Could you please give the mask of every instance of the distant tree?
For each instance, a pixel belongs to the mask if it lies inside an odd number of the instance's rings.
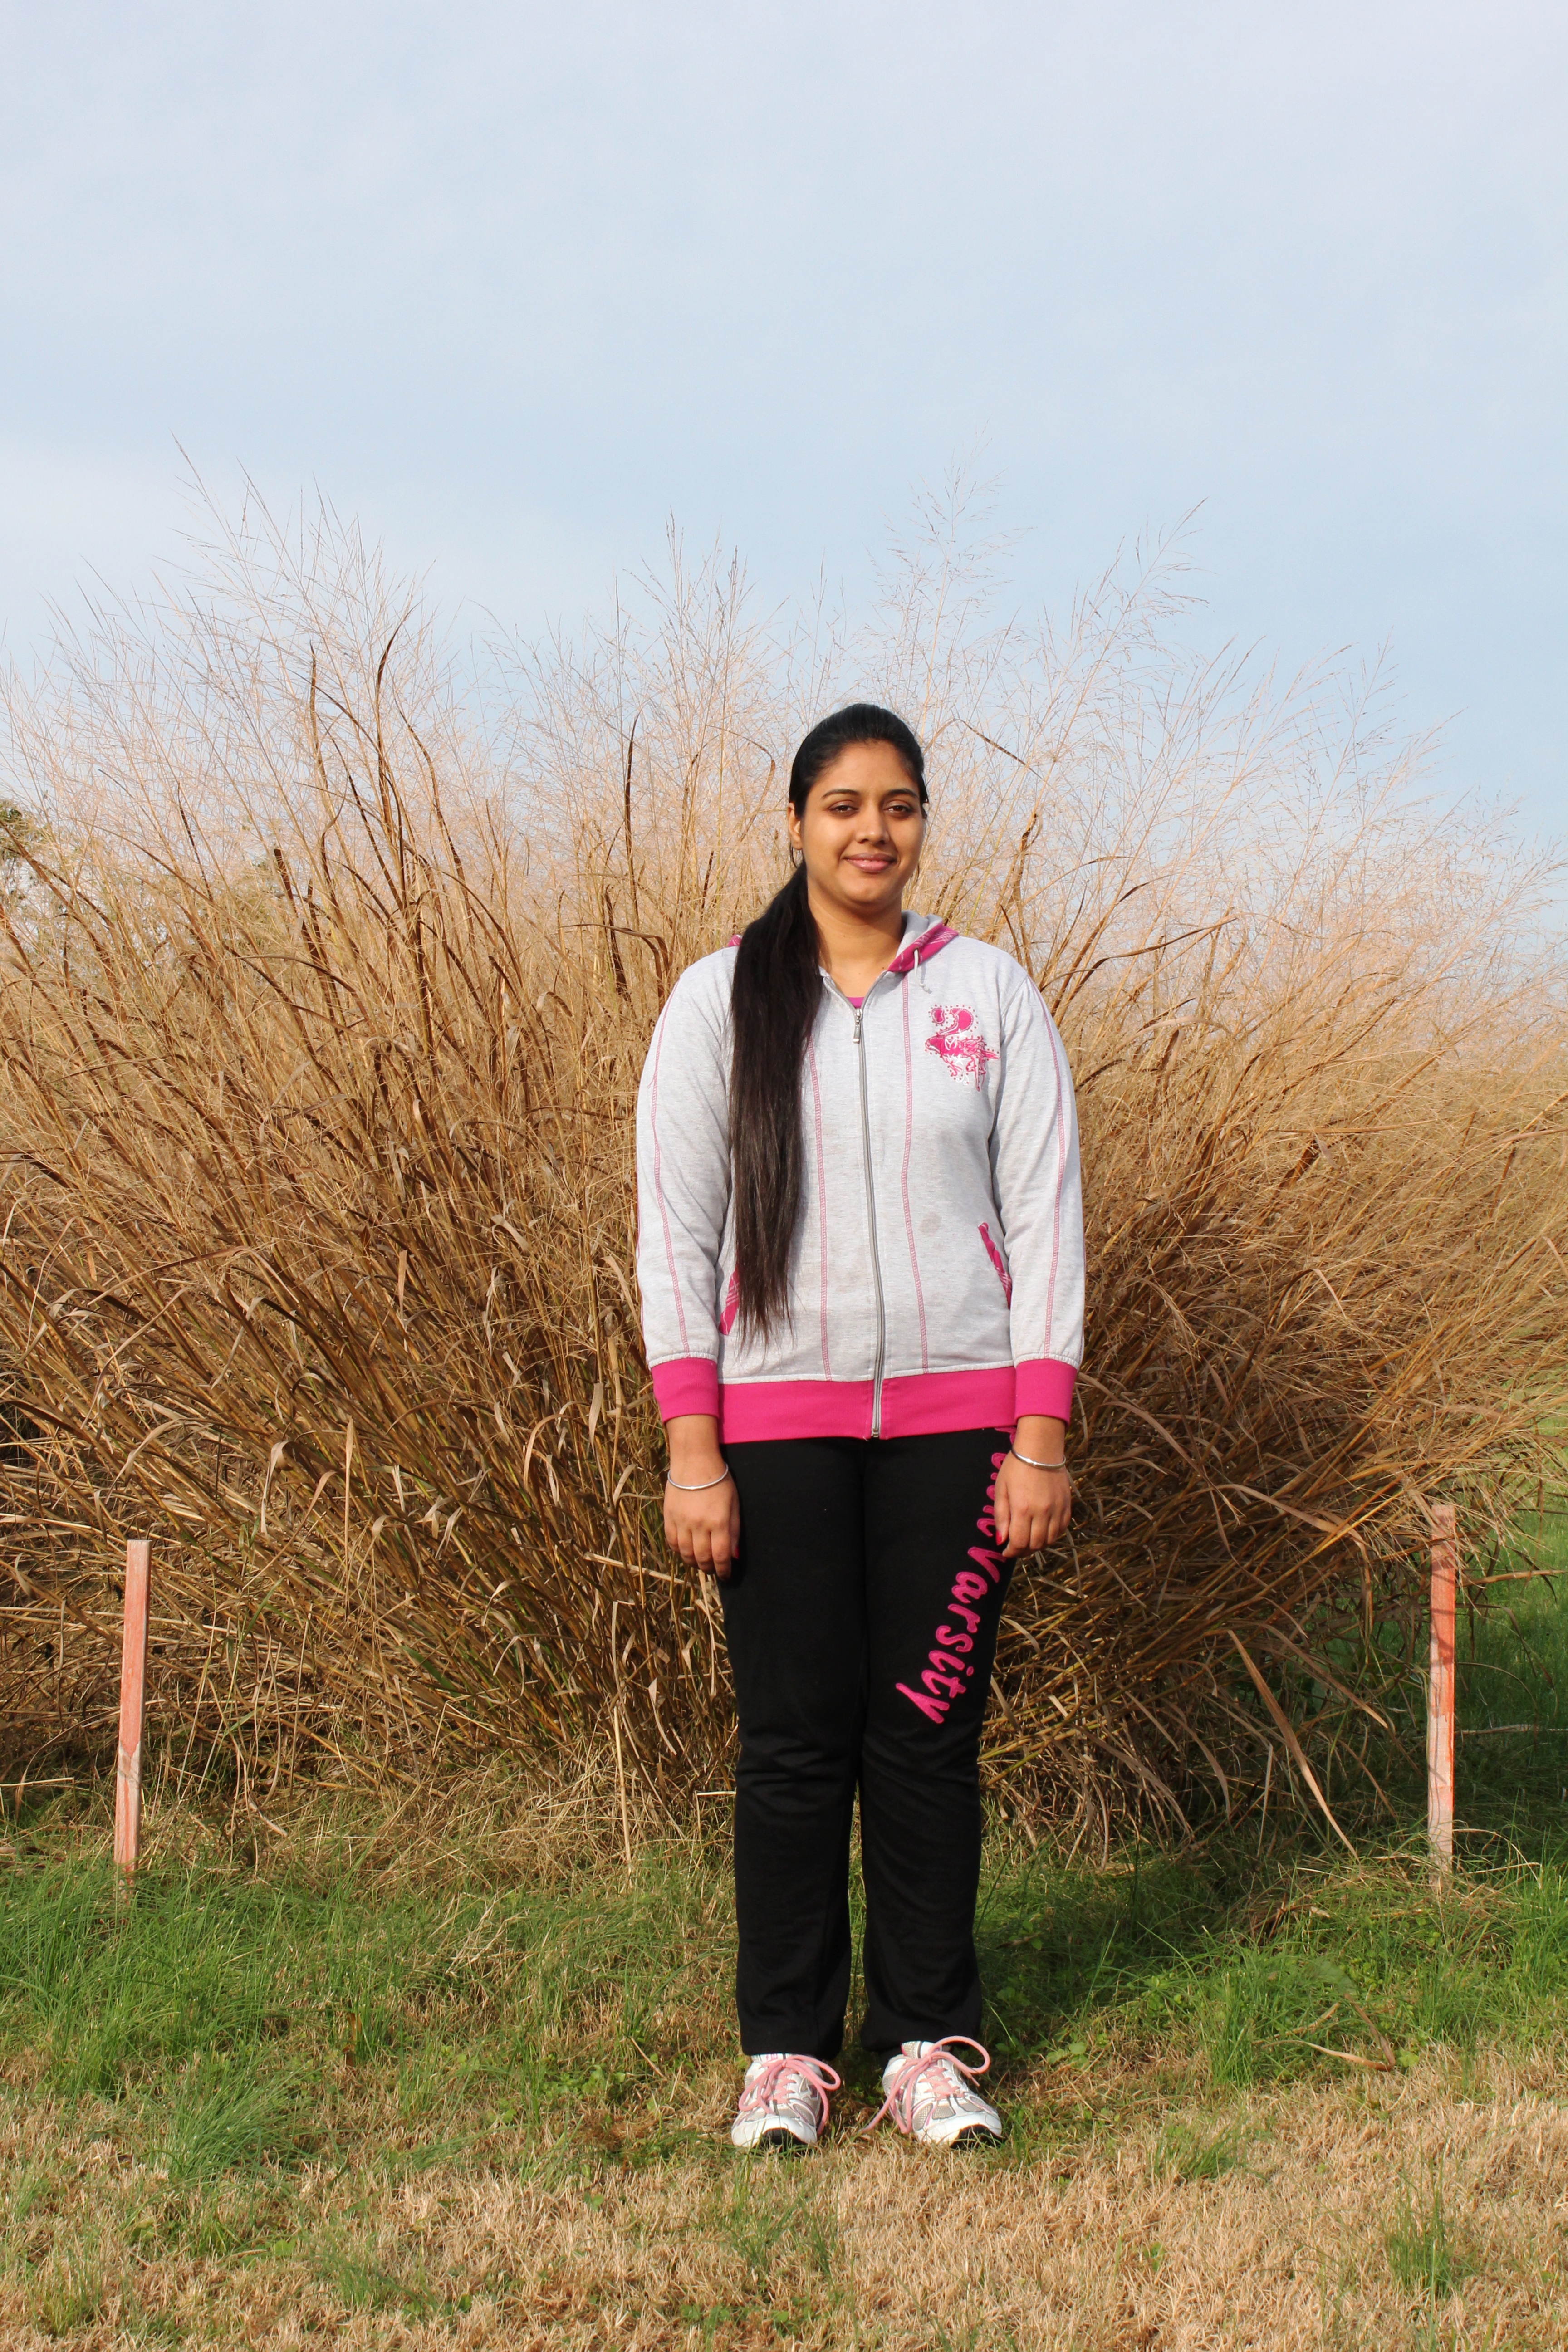
[[[0,899],[8,906],[16,903],[26,895],[26,853],[38,842],[42,829],[37,818],[16,803],[0,799]]]

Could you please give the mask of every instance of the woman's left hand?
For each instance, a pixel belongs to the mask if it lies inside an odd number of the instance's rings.
[[[1066,1468],[1042,1470],[1030,1467],[1018,1457],[1021,1453],[1047,1463],[1063,1462],[1065,1455],[1066,1423],[1053,1417],[1031,1415],[1020,1422],[1013,1438],[1016,1451],[1010,1450],[997,1473],[993,1501],[993,1515],[998,1546],[1007,1559],[1016,1559],[1056,1542],[1066,1533],[1071,1518],[1071,1483]]]

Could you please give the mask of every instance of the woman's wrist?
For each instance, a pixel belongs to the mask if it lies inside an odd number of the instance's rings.
[[[693,1414],[675,1416],[666,1425],[670,1480],[683,1486],[694,1486],[718,1481],[725,1475],[726,1465],[720,1447],[717,1419],[714,1415]]]
[[[1030,1414],[1020,1417],[1014,1430],[1011,1443],[1013,1454],[1031,1467],[1065,1468],[1067,1428],[1064,1420],[1050,1415]]]

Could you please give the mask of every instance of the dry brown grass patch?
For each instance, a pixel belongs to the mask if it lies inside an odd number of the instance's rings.
[[[1026,2164],[941,2158],[885,2138],[868,2145],[843,2137],[808,2161],[747,2168],[691,2159],[548,2183],[518,2177],[500,2159],[392,2179],[375,2159],[301,2178],[287,2247],[267,2248],[268,2200],[250,2188],[215,2200],[207,2227],[231,2226],[240,2242],[219,2255],[144,2252],[144,2218],[168,2192],[78,2116],[46,2106],[4,2126],[0,2154],[14,2182],[38,2164],[61,2186],[26,2221],[34,2278],[0,2288],[0,2324],[17,2352],[64,2342],[87,2352],[158,2339],[284,2347],[321,2339],[363,2347],[457,2346],[548,2352],[787,2345],[895,2352],[1015,2346],[1045,2352],[1206,2352],[1220,2346],[1279,2352],[1429,2341],[1453,2347],[1555,2347],[1568,2321],[1561,2214],[1568,2193],[1568,2126],[1559,2096],[1563,2052],[1552,2049],[1520,2069],[1494,2056],[1466,2069],[1437,2060],[1389,2086],[1322,2088],[1184,2109],[1199,2133],[1232,2131],[1245,2153],[1215,2179],[1182,2180],[1161,2159],[1163,2126],[1151,2120],[1060,2136]],[[1438,2206],[1444,2218],[1439,2294],[1414,2285],[1406,2249]],[[698,2119],[717,2128],[727,2088],[715,2079],[686,2095]],[[71,2295],[99,2298],[93,2314],[70,2322]],[[37,2325],[46,2305],[59,2332]]]
[[[902,706],[931,742],[937,825],[920,898],[1027,962],[1066,1034],[1081,1099],[1092,1272],[1074,1544],[1019,1582],[1006,1624],[991,1757],[1025,1806],[1054,1808],[1104,1838],[1118,1789],[1171,1814],[1200,1780],[1232,1807],[1268,1768],[1289,1778],[1233,1635],[1355,1779],[1354,1708],[1298,1670],[1332,1637],[1352,1682],[1377,1663],[1355,1646],[1407,1605],[1427,1496],[1458,1496],[1474,1559],[1500,1538],[1520,1494],[1552,1475],[1568,1385],[1568,1199],[1558,982],[1530,950],[1532,876],[1410,801],[1408,768],[1352,717],[1333,739],[1314,695],[1191,669],[1161,647],[1158,576],[1085,600],[1061,635],[990,629],[943,556],[913,559],[878,631],[826,646],[755,625],[731,576],[675,570],[648,625],[551,655],[483,709],[353,545],[290,551],[264,533],[232,542],[216,584],[73,650],[37,692],[11,692],[11,788],[38,814],[0,961],[0,1339],[13,1423],[0,1481],[0,1675],[14,1747],[35,1760],[104,1742],[113,1688],[115,1559],[128,1531],[158,1541],[153,1716],[186,1778],[219,1758],[249,1803],[303,1765],[363,1779],[503,1747],[538,1758],[595,1743],[654,1804],[677,1805],[722,1770],[731,1720],[713,1600],[671,1571],[658,1531],[659,1439],[639,1351],[632,1268],[631,1103],[649,1026],[672,977],[752,912],[779,873],[779,772],[803,719],[854,682]]]

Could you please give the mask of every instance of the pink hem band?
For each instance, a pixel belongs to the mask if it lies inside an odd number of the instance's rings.
[[[805,1437],[871,1437],[874,1382],[864,1381],[790,1381],[723,1383],[719,1390],[721,1443]],[[1012,1428],[1016,1374],[1010,1365],[979,1370],[889,1377],[882,1386],[880,1434],[892,1439],[980,1427]]]
[[[667,1422],[677,1416],[695,1414],[717,1416],[720,1409],[720,1394],[716,1362],[710,1358],[686,1358],[666,1360],[650,1367],[650,1377],[661,1421]]]
[[[719,1391],[721,1443],[804,1437],[869,1437],[874,1384],[869,1381],[797,1380],[721,1384]]]
[[[1011,1365],[978,1370],[942,1371],[887,1378],[882,1390],[881,1433],[885,1437],[901,1437],[981,1427],[1010,1428],[1014,1421],[1015,1371]]]
[[[1077,1367],[1057,1360],[1042,1359],[1021,1363],[1016,1367],[1015,1411],[1018,1419],[1029,1414],[1047,1415],[1066,1422],[1070,1418]]]
[[[869,1438],[875,1391],[871,1381],[805,1380],[719,1383],[716,1363],[705,1357],[666,1360],[649,1369],[661,1420],[689,1414],[717,1415],[721,1442],[835,1436]],[[1069,1419],[1076,1371],[1072,1365],[1043,1358],[1021,1365],[889,1377],[882,1385],[881,1435],[894,1438],[981,1427],[1012,1428],[1024,1414],[1037,1413]]]

